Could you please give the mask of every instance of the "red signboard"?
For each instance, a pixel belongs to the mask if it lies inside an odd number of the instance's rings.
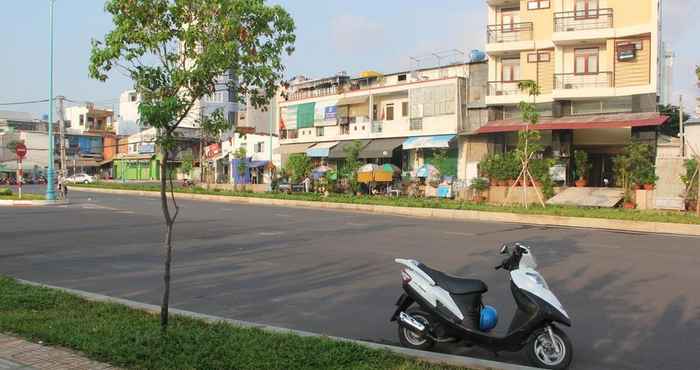
[[[27,153],[27,149],[25,145],[21,143],[17,143],[15,151],[18,158],[21,159],[25,157]]]
[[[218,144],[213,144],[206,147],[205,152],[205,157],[209,159],[211,159],[217,156],[221,153],[221,148],[220,144],[216,143]]]

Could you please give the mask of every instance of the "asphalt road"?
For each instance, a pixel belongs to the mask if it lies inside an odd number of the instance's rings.
[[[498,249],[502,242],[521,240],[531,245],[546,279],[572,317],[574,327],[566,329],[574,343],[574,369],[698,369],[700,342],[700,239],[692,238],[480,222],[451,222],[344,212],[183,201],[181,215],[176,226],[172,306],[182,309],[326,334],[396,344],[396,325],[387,321],[401,292],[400,267],[393,262],[395,257],[416,258],[430,266],[453,274],[480,277],[490,286],[484,301],[498,308],[500,316],[499,330],[506,329],[514,310],[506,272],[492,270],[500,261]],[[155,304],[160,299],[163,227],[157,198],[150,198],[71,192],[72,205],[49,208],[0,208],[0,274]],[[483,350],[459,348],[452,345],[441,347],[442,351],[524,364],[526,355],[502,353],[498,358]]]

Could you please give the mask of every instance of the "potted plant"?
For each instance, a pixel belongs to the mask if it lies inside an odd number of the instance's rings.
[[[489,181],[484,178],[475,178],[471,180],[470,188],[473,192],[472,201],[479,203],[483,202],[486,198],[483,193],[489,188]]]
[[[659,177],[656,175],[654,166],[647,166],[640,171],[639,180],[642,185],[644,190],[651,191],[649,190],[654,190],[656,183]]]
[[[576,150],[574,153],[574,160],[576,168],[575,173],[578,178],[575,182],[576,187],[584,187],[588,184],[586,178],[590,167],[588,160],[588,154],[584,151],[580,150]]]
[[[634,200],[631,194],[631,192],[629,192],[625,194],[623,198],[623,208],[626,209],[635,209],[636,207]]]

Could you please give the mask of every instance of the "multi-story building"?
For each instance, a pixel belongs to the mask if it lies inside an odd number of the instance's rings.
[[[291,154],[304,153],[319,163],[341,167],[346,156],[345,148],[355,141],[361,142],[362,148],[359,156],[361,160],[376,163],[391,163],[401,168],[405,173],[409,173],[424,163],[429,162],[437,149],[447,151],[451,169],[445,174],[462,177],[463,170],[458,170],[459,147],[462,141],[457,139],[457,135],[468,128],[481,116],[481,112],[470,115],[474,102],[483,101],[485,89],[486,63],[480,62],[452,65],[386,74],[369,71],[353,78],[343,73],[331,77],[313,80],[298,77],[289,83],[280,100],[276,112],[280,130],[280,144],[281,160],[283,165]],[[483,85],[473,91],[467,87],[480,78],[472,78],[480,69],[483,73]]]
[[[589,183],[598,186],[613,178],[611,157],[633,138],[656,141],[656,128],[668,119],[657,114],[657,86],[659,62],[660,0],[498,0],[488,0],[487,52],[489,56],[489,85],[486,102],[490,109],[489,122],[472,133],[486,138],[490,151],[511,150],[517,143],[517,132],[524,127],[516,105],[522,101],[535,102],[542,116],[540,126],[546,153],[570,165],[573,149],[588,151],[592,166],[588,175]],[[541,93],[533,99],[517,86],[523,80],[536,81]]]
[[[84,104],[65,108],[66,132],[70,134],[82,134],[86,133],[93,134],[101,134],[114,131],[113,122],[114,112],[110,109],[97,107],[91,103]]]

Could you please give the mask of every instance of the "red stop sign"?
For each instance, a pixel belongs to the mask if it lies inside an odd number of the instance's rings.
[[[25,145],[21,143],[18,143],[16,146],[16,154],[19,159],[20,157],[20,159],[25,157],[27,153],[27,149]]]

